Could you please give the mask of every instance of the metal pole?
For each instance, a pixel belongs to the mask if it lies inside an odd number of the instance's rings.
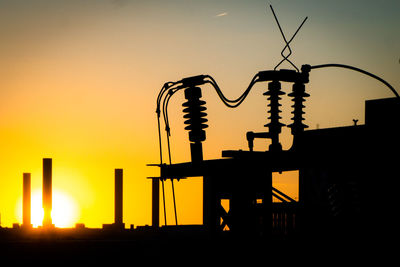
[[[160,179],[154,178],[152,180],[152,226],[155,227],[159,227],[159,180]]]

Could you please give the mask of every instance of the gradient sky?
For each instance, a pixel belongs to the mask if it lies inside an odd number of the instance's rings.
[[[41,167],[43,157],[53,157],[53,188],[72,198],[78,207],[76,221],[94,228],[113,221],[113,182],[114,168],[124,168],[124,220],[126,224],[142,225],[151,223],[151,182],[145,177],[158,175],[158,169],[145,164],[159,162],[155,108],[156,97],[163,83],[199,74],[208,74],[214,77],[227,97],[235,98],[241,94],[258,71],[272,69],[281,59],[280,53],[284,44],[268,5],[272,4],[287,37],[291,36],[307,15],[308,20],[292,43],[293,55],[289,58],[299,67],[303,64],[341,63],[359,67],[382,77],[396,89],[400,88],[400,1],[348,1],[284,1],[228,0],[198,1],[68,0],[37,1],[0,0],[0,209],[2,226],[10,226],[15,222],[21,222],[22,172],[32,172],[32,191],[41,190]],[[364,123],[364,100],[393,96],[386,87],[369,77],[343,69],[312,70],[307,90],[312,95],[306,102],[306,122],[311,129],[351,125],[354,118]],[[256,85],[244,103],[237,109],[228,109],[220,101],[211,87],[204,86],[203,97],[207,101],[209,125],[206,141],[203,146],[206,159],[220,157],[223,149],[247,149],[245,134],[249,130],[262,131],[267,120],[265,95],[266,83]],[[201,223],[201,178],[180,181],[176,186],[178,211],[180,223]],[[171,142],[174,162],[188,161],[190,157],[187,133],[183,129],[182,109],[183,95],[178,95],[171,100],[169,109],[172,132]],[[290,123],[291,102],[285,96],[282,102],[282,123]],[[167,182],[168,221],[173,223],[173,214],[170,183]],[[275,181],[293,197],[296,193],[290,180]],[[284,148],[290,148],[291,140],[286,129],[281,137]],[[257,140],[255,149],[264,150],[268,144]],[[283,85],[283,90],[289,93],[290,85]],[[292,68],[285,63],[281,68]]]

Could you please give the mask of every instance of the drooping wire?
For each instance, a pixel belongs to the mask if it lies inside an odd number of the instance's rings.
[[[170,135],[170,129],[169,125],[168,112],[167,108],[171,97],[179,90],[181,89],[179,88],[170,88],[167,95],[164,99],[163,104],[163,112],[165,127],[166,132],[168,138]]]
[[[165,83],[161,89],[157,97],[156,106],[156,111],[158,126],[158,136],[159,142],[160,160],[160,165],[162,165],[163,164],[162,149],[161,135],[160,122],[160,112],[161,114],[160,105],[160,100],[161,98],[164,93],[168,83]]]
[[[161,134],[160,121],[161,112],[160,105],[162,97],[167,90],[171,87],[175,85],[177,83],[172,82],[168,82],[164,84],[159,93],[157,97],[156,110],[158,125],[158,134],[159,140],[160,158],[160,165],[163,165],[162,148]]]
[[[159,93],[157,97],[156,106],[156,112],[159,117],[161,112],[160,107],[160,105],[162,97],[164,94],[166,92],[172,87],[178,83],[175,82],[168,82],[164,84]]]
[[[157,97],[156,110],[158,125],[159,148],[160,152],[160,165],[161,167],[163,163],[162,150],[161,132],[160,123],[160,114],[161,116],[160,104],[162,97],[167,90],[171,87],[177,84],[172,82],[168,82],[163,85]],[[165,194],[164,181],[165,180],[161,179],[162,187],[163,201],[164,217],[165,225],[167,225],[166,207],[165,202],[166,204],[165,198]]]
[[[168,88],[167,90],[168,92],[166,97],[164,98],[163,103],[162,114],[163,112],[166,133],[167,143],[168,154],[169,160],[169,164],[172,164],[171,148],[170,143],[170,130],[168,116],[167,108],[169,101],[171,97],[175,92],[179,90],[180,89],[175,88]],[[178,224],[177,214],[176,207],[176,201],[175,197],[174,182],[172,178],[171,181],[172,185],[173,201],[175,217],[175,222],[177,226]],[[166,223],[166,215],[165,200],[165,196],[163,180],[162,179],[163,193],[164,213],[165,221],[165,225]],[[162,96],[166,91],[166,90],[161,93],[161,97],[158,100],[158,109],[162,98]],[[159,125],[159,137],[161,143],[161,138],[160,127]],[[177,83],[174,83],[171,87]]]
[[[206,77],[210,79],[212,81],[208,81],[214,88],[222,101],[227,107],[234,108],[238,107],[246,98],[254,85],[257,81],[258,75],[255,75],[250,83],[248,87],[243,93],[243,94],[236,99],[235,100],[231,100],[225,97],[217,83],[211,76],[207,75]]]
[[[275,20],[277,24],[281,34],[286,44],[281,52],[281,55],[283,58],[274,68],[275,71],[284,61],[288,61],[296,70],[298,73],[299,71],[299,70],[295,64],[288,59],[292,53],[292,51],[290,45],[290,44],[299,31],[302,27],[305,22],[308,18],[309,17],[306,17],[297,29],[289,41],[287,41],[285,34],[284,34],[277,17],[271,4],[270,7],[270,8],[274,16]],[[289,50],[289,54],[286,56],[285,57],[284,52],[286,49],[287,47]]]
[[[254,85],[258,80],[258,74],[253,77],[253,78],[246,90],[236,99],[232,100],[225,97],[217,83],[214,79],[214,78],[208,75],[204,76],[210,80],[205,82],[211,84],[216,91],[222,102],[227,106],[231,108],[235,108],[239,106],[246,98]],[[168,92],[166,97],[164,98],[162,111],[165,125],[165,129],[167,133],[167,141],[171,134],[170,131],[169,121],[168,114],[168,105],[171,98],[177,91],[184,89],[183,87],[176,87],[174,88],[170,88]]]
[[[163,163],[162,152],[162,147],[161,136],[160,123],[160,119],[159,115],[157,115],[158,129],[159,144],[160,156],[160,165],[161,167]],[[161,179],[162,186],[163,200],[164,215],[165,225],[167,225],[166,216],[165,212],[166,212],[165,202],[165,198],[164,183],[163,179]]]
[[[159,144],[160,160],[160,167],[163,164],[162,149],[161,135],[160,122],[160,118],[157,114],[158,130],[158,136]]]
[[[172,188],[173,198],[174,207],[175,217],[175,222],[177,226],[178,224],[177,211],[176,207],[175,194],[174,185],[174,181],[175,180],[171,179]]]
[[[386,85],[394,94],[397,98],[400,98],[400,97],[396,90],[387,82],[381,78],[371,73],[361,69],[352,66],[341,64],[331,63],[329,64],[324,64],[311,66],[311,69],[325,68],[328,67],[337,67],[349,69],[356,71],[357,71],[373,78],[374,78],[379,81]]]
[[[170,130],[168,116],[167,108],[169,101],[171,97],[175,92],[179,90],[180,89],[174,89],[176,90],[170,89],[167,96],[164,100],[163,107],[165,119],[166,127],[166,131],[167,145],[169,160],[169,164],[172,164],[171,148],[170,143]],[[176,206],[176,202],[174,186],[174,181],[175,180],[171,179],[172,190],[173,196],[173,204],[174,208],[175,220],[176,225],[178,225],[177,211]]]

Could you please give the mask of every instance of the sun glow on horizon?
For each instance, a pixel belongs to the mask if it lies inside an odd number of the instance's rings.
[[[79,214],[77,206],[73,198],[63,192],[57,190],[53,190],[52,213],[52,221],[55,226],[60,228],[73,227],[79,218]],[[31,204],[31,223],[33,227],[42,226],[43,222],[44,211],[42,205],[42,193],[40,190],[32,191]],[[22,198],[18,203],[18,213],[22,220]]]

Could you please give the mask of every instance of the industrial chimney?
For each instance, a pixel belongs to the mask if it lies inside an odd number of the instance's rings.
[[[114,221],[115,227],[122,228],[124,228],[123,219],[123,169],[115,169],[115,212]]]
[[[42,191],[44,215],[43,222],[43,227],[45,228],[53,227],[51,215],[52,207],[52,159],[50,158],[43,158],[43,186]]]
[[[23,173],[23,222],[22,227],[26,228],[30,228],[32,227],[31,220],[31,173]]]

